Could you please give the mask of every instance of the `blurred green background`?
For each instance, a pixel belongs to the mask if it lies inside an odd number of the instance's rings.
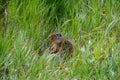
[[[116,80],[120,79],[120,8],[120,0],[0,0],[0,80],[81,80]],[[73,42],[75,48],[74,55],[67,63],[63,62],[58,59],[53,59],[52,56],[48,56],[44,54],[46,50],[50,43],[48,35],[53,32],[60,32],[66,38]]]

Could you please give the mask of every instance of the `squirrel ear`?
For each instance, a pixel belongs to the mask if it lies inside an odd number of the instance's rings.
[[[54,37],[55,36],[54,33],[51,34],[47,37],[52,40]]]
[[[50,37],[55,33],[51,33],[48,37],[48,38],[52,38]]]

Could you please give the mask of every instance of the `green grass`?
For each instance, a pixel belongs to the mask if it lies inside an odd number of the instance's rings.
[[[9,5],[8,2],[5,8],[6,11],[4,15],[0,17],[0,80],[79,80],[77,79],[86,80],[118,80],[120,77],[120,20],[120,0],[9,0]],[[62,33],[63,37],[68,39],[73,42],[75,49],[73,56],[67,63],[56,57],[54,59],[52,55],[47,55],[46,50],[50,43],[48,35],[53,32],[58,32]],[[0,11],[2,10],[1,6],[5,4],[0,1]],[[5,25],[3,24],[5,21]]]

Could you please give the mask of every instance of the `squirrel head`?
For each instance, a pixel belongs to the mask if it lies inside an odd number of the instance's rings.
[[[50,38],[51,41],[55,43],[59,43],[58,44],[62,42],[62,37],[61,33],[53,33],[49,35],[48,38]]]

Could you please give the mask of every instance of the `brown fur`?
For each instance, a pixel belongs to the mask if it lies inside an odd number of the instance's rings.
[[[68,40],[66,39],[62,39],[62,35],[59,33],[53,33],[49,35],[49,37],[52,42],[51,46],[49,47],[49,51],[52,55],[53,53],[56,54],[62,53],[60,54],[64,53],[62,54],[67,53],[68,54],[73,52],[74,50],[73,44]],[[60,35],[61,35],[61,36],[60,37]]]

